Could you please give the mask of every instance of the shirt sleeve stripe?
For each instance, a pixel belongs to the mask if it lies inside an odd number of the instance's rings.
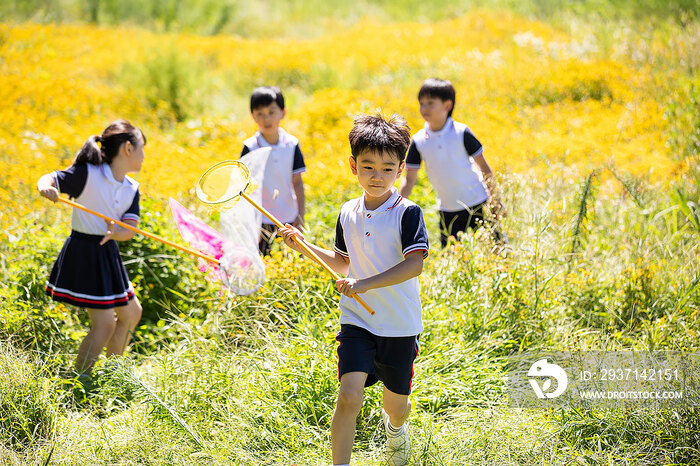
[[[340,250],[339,248],[335,247],[334,246],[334,251],[341,255],[345,257],[349,257],[349,254],[346,252]]]
[[[302,167],[298,169],[292,171],[292,174],[298,174],[306,172],[306,167]]]
[[[421,168],[421,165],[419,164],[412,164],[406,163],[405,167],[409,169],[413,169],[417,170]]]
[[[403,253],[404,257],[410,253],[419,250],[423,250],[424,252],[424,257],[425,259],[428,255],[429,251],[428,249],[428,245],[425,243],[419,243],[412,245],[404,249]]]
[[[139,216],[131,213],[127,213],[122,216],[122,220],[134,220],[138,221],[140,218]]]
[[[479,148],[475,153],[472,154],[468,154],[471,156],[469,157],[475,157],[482,154],[483,152],[483,147]]]

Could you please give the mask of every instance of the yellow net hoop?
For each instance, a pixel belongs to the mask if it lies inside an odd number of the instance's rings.
[[[257,249],[257,238],[259,234],[259,229],[255,231],[252,238],[246,229],[232,228],[225,235],[227,241],[224,247],[224,253],[220,260],[218,275],[225,286],[234,293],[241,295],[247,295],[253,293],[265,282],[265,268]],[[242,193],[250,194],[256,190],[257,185],[250,175],[250,169],[242,162],[229,160],[218,163],[206,170],[199,179],[196,186],[196,194],[200,202],[207,206],[209,212],[222,211],[221,218],[222,226],[226,216],[230,214],[241,215],[240,208],[232,209],[240,198]],[[251,218],[243,217],[250,223]]]
[[[257,189],[257,185],[250,175],[250,171],[243,162],[230,160],[218,163],[208,169],[200,178],[196,186],[196,194],[199,200],[208,207],[210,211],[218,211],[230,209],[239,199],[242,192],[249,194],[253,192]]]

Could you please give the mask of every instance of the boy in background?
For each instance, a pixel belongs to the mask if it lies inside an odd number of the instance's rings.
[[[241,155],[241,161],[244,162],[247,154],[259,148],[270,147],[271,151],[266,164],[261,188],[262,194],[262,206],[270,212],[283,223],[290,223],[297,228],[303,229],[305,212],[305,199],[302,173],[306,171],[304,160],[297,138],[289,134],[280,127],[281,120],[286,116],[284,97],[279,88],[267,86],[257,88],[251,93],[250,104],[251,114],[259,129],[255,135],[245,140]],[[269,254],[272,243],[278,228],[264,216],[259,244],[260,253],[264,256]]]
[[[451,116],[455,105],[455,89],[449,81],[438,79],[426,79],[418,94],[421,115],[426,122],[424,127],[413,136],[406,159],[406,175],[400,184],[399,193],[408,198],[416,182],[421,162],[425,162],[428,178],[437,192],[437,205],[440,217],[441,245],[445,247],[450,237],[456,237],[468,228],[475,230],[488,221],[492,235],[498,245],[506,244],[506,239],[498,225],[486,218],[486,209],[490,206],[494,219],[502,214],[503,207],[496,195],[493,173],[484,156],[482,145],[465,124],[453,120]]]
[[[362,197],[348,201],[341,208],[337,223],[334,250],[309,245],[334,271],[348,276],[335,282],[342,295],[340,302],[340,319],[341,329],[336,338],[339,342],[338,357],[339,394],[331,425],[333,465],[349,465],[355,434],[357,417],[362,407],[364,388],[380,381],[384,384],[382,417],[387,436],[386,454],[389,465],[405,465],[410,457],[410,441],[407,421],[411,408],[409,397],[413,375],[413,364],[418,352],[418,337],[423,329],[418,279],[428,252],[428,239],[420,207],[398,194],[394,184],[404,168],[403,160],[410,140],[410,130],[402,118],[394,117],[387,121],[379,115],[358,117],[349,135],[351,148],[350,167],[364,192]],[[288,246],[303,253],[297,242],[305,241],[299,231],[288,225],[280,231]],[[371,315],[351,297],[359,292],[376,314]]]

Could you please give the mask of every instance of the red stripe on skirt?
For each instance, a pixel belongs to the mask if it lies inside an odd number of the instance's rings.
[[[102,300],[104,301],[86,299],[82,298],[78,298],[71,295],[58,292],[53,290],[47,286],[46,290],[49,294],[70,299],[76,301],[91,304],[96,304],[105,305],[112,304],[120,302],[128,302],[134,295],[133,291],[129,292],[126,297],[110,300]]]

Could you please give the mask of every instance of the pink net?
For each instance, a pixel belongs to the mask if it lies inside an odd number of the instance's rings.
[[[264,266],[257,252],[256,244],[246,246],[239,241],[231,241],[209,225],[199,219],[191,212],[174,199],[170,197],[169,202],[172,213],[181,236],[194,248],[219,260],[220,265],[198,258],[199,269],[203,272],[207,272],[207,277],[213,281],[221,281],[230,290],[236,293],[245,295],[253,292],[261,286],[265,279]]]

